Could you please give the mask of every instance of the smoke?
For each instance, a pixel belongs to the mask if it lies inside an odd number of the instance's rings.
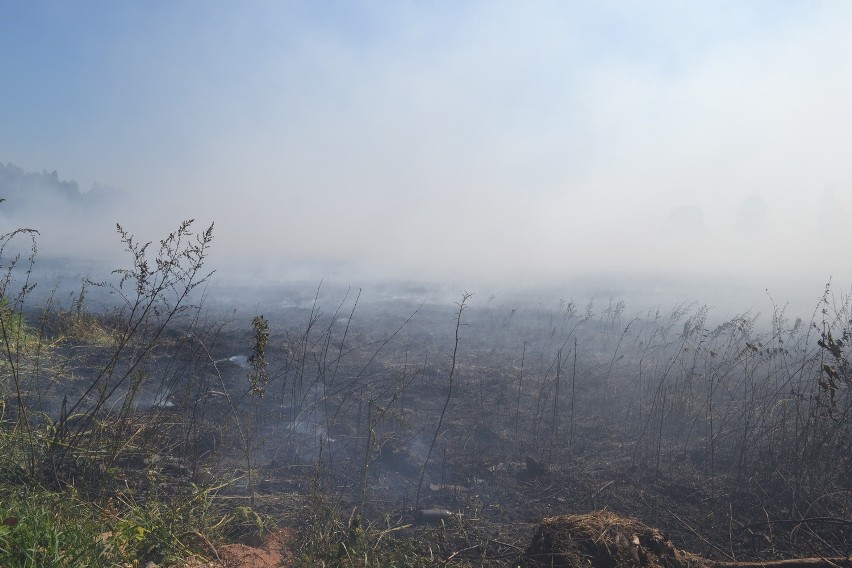
[[[95,185],[83,192],[76,181],[61,178],[57,171],[28,172],[11,163],[0,163],[0,197],[6,200],[0,205],[0,219],[4,232],[20,228],[31,228],[39,231],[38,244],[41,251],[49,257],[72,256],[81,259],[104,259],[104,255],[115,258],[122,251],[115,230],[116,217],[129,200],[126,194],[118,190],[100,185]]]
[[[762,197],[758,194],[754,194],[744,199],[737,211],[735,223],[735,228],[743,234],[752,235],[760,234],[765,228],[767,224],[768,212],[768,208]]]
[[[127,7],[119,4],[75,11],[17,9],[15,20],[27,33],[0,33],[0,58],[11,77],[0,96],[0,156],[33,169],[55,168],[88,188],[98,183],[120,187],[130,200],[107,188],[84,191],[52,174],[36,174],[40,204],[18,210],[14,222],[41,229],[47,254],[80,254],[100,258],[121,250],[113,231],[117,221],[144,240],[160,239],[185,217],[216,222],[216,241],[208,263],[225,279],[244,282],[324,279],[357,286],[383,281],[424,281],[468,289],[557,287],[581,280],[656,278],[664,289],[673,280],[718,280],[751,287],[755,297],[768,287],[796,288],[799,294],[818,294],[827,278],[852,282],[852,271],[824,241],[849,239],[841,219],[852,210],[852,170],[843,151],[852,144],[852,64],[837,54],[850,52],[852,11],[843,3],[720,2],[703,8],[669,1],[640,7],[622,3],[535,3],[522,10],[512,3],[474,2],[462,6],[352,3],[329,10],[306,4]]]

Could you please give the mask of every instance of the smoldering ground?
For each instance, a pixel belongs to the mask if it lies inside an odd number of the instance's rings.
[[[88,340],[57,340],[40,362],[49,372],[32,374],[25,400],[74,439],[103,439],[111,424],[131,431],[134,444],[114,448],[134,490],[149,490],[158,476],[221,480],[233,498],[247,498],[283,520],[304,499],[321,499],[330,506],[357,511],[364,522],[399,527],[426,520],[461,525],[449,537],[431,536],[428,545],[452,555],[473,537],[481,555],[498,564],[512,550],[522,550],[533,525],[544,515],[605,508],[624,512],[670,528],[682,546],[717,555],[709,542],[752,555],[754,529],[731,532],[729,524],[705,522],[709,512],[752,528],[756,518],[782,518],[805,508],[822,518],[844,518],[844,482],[849,479],[848,432],[840,425],[849,408],[843,351],[831,337],[842,337],[849,305],[829,288],[814,322],[797,318],[778,304],[765,317],[751,311],[724,318],[697,301],[642,309],[618,298],[545,300],[473,295],[463,305],[418,298],[430,287],[381,288],[374,292],[321,284],[243,288],[241,294],[217,296],[215,286],[187,299],[201,308],[181,312],[166,328],[112,359],[123,318],[133,317],[122,295],[79,296],[42,321],[45,330],[63,331],[82,324]],[[807,544],[834,556],[848,537],[844,523],[815,529]],[[774,550],[794,554],[802,548],[795,534],[772,524]],[[253,319],[260,310],[270,330],[261,359]],[[155,325],[169,305],[169,291],[148,322]],[[88,379],[109,368],[100,388],[91,392]],[[799,440],[807,453],[790,451],[790,440]],[[68,476],[101,475],[72,468]],[[99,309],[87,315],[89,300]],[[34,322],[46,312],[33,309]],[[837,360],[825,369],[826,355]],[[687,529],[704,523],[702,533]],[[156,336],[157,348],[144,348]]]

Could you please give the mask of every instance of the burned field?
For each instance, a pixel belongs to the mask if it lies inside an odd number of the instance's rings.
[[[177,374],[161,413],[195,416],[196,446],[183,444],[178,457],[231,482],[222,494],[251,501],[255,509],[308,532],[310,517],[326,506],[337,515],[342,532],[368,529],[381,547],[404,538],[420,555],[439,560],[498,566],[527,561],[533,532],[544,516],[610,511],[662,529],[678,547],[717,561],[844,556],[852,539],[852,439],[848,384],[827,388],[824,366],[834,370],[841,366],[823,346],[833,327],[849,320],[842,317],[812,325],[774,313],[769,324],[747,314],[714,324],[707,309],[691,304],[627,317],[625,304],[612,301],[580,307],[567,301],[551,308],[467,301],[464,306],[359,301],[348,295],[325,311],[317,301],[304,308],[282,308],[265,313],[270,327],[263,392],[250,392],[253,330],[240,317],[218,330],[195,374]],[[203,374],[204,390],[182,381]]]
[[[536,305],[463,297],[457,305],[364,299],[350,292],[334,299],[316,298],[297,308],[270,300],[259,330],[255,314],[211,310],[168,327],[147,350],[144,336],[113,360],[114,346],[95,332],[111,329],[109,316],[88,319],[89,340],[58,342],[51,355],[75,381],[33,383],[27,408],[59,424],[63,451],[47,460],[56,481],[97,489],[101,497],[116,493],[181,495],[187,486],[215,487],[213,500],[235,512],[220,537],[249,543],[264,525],[296,529],[293,557],[308,565],[318,562],[413,565],[417,562],[491,566],[610,565],[701,565],[808,557],[843,558],[852,539],[852,409],[842,336],[850,319],[844,311],[810,325],[775,312],[767,321],[746,314],[715,323],[711,311],[694,304],[630,315],[624,303]],[[612,551],[609,565],[582,543],[566,551],[553,546],[585,539]],[[111,364],[115,376],[93,391],[85,378]],[[69,320],[58,318],[45,323],[46,334],[59,336]],[[631,546],[643,533],[634,527],[656,527],[653,539]],[[665,544],[656,560],[643,560],[656,540]],[[676,564],[685,558],[714,564]],[[568,516],[583,526],[558,524]],[[67,400],[82,401],[69,410]]]

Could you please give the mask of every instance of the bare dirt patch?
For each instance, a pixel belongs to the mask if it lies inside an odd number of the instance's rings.
[[[198,561],[187,564],[184,568],[289,568],[294,566],[294,556],[292,552],[294,533],[288,529],[282,529],[268,534],[260,546],[256,547],[240,543],[224,545],[215,549],[211,555],[218,559],[207,562]]]

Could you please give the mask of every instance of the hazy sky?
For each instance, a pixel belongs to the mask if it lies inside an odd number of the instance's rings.
[[[31,171],[58,170],[60,178],[118,188],[133,198],[111,218],[86,219],[82,229],[111,231],[115,220],[150,239],[188,217],[217,222],[214,262],[226,264],[238,256],[248,263],[280,265],[295,259],[341,264],[372,275],[552,283],[567,275],[615,272],[659,273],[752,280],[770,288],[792,280],[852,279],[847,249],[852,233],[852,3],[844,1],[576,2],[421,1],[0,2],[0,159]],[[66,230],[81,232],[78,218]]]

